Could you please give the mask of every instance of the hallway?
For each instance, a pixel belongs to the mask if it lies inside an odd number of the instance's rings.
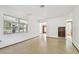
[[[54,54],[52,53],[61,54],[72,54],[70,53],[74,54],[79,53],[76,49],[72,44],[70,41],[66,40],[63,38],[58,38],[60,39],[54,38],[46,37],[48,38],[44,40],[43,36],[42,38],[38,37],[34,38],[33,38],[29,40],[16,44],[5,48],[0,49],[0,53],[4,53],[2,54],[6,53],[15,54],[13,53],[19,54],[17,53],[24,54],[26,53],[27,54],[31,53],[29,54],[39,54],[37,53],[41,54],[41,53],[45,54],[49,53],[47,54]]]

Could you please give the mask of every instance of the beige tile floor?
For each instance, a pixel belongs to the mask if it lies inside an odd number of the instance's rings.
[[[73,46],[71,41],[69,40],[67,40],[63,38],[55,39],[57,38],[47,38],[41,37],[37,37],[32,39],[16,44],[2,49],[0,49],[0,53],[5,54],[3,53],[8,54],[43,54],[41,53],[46,54],[78,54],[79,53],[74,46]]]

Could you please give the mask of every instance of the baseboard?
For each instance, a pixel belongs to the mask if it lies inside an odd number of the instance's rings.
[[[14,45],[21,43],[25,41],[27,41],[35,38],[39,36],[35,36],[35,37],[30,38],[22,41],[11,44],[3,47],[0,47],[0,49],[1,49]]]
[[[49,38],[58,39],[58,37],[51,37],[47,36],[47,38]]]
[[[58,39],[64,39],[66,38],[60,37],[53,37],[47,36],[47,38]]]
[[[73,46],[75,47],[78,52],[79,52],[79,50],[72,41]]]

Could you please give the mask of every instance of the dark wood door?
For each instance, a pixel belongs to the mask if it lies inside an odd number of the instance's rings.
[[[58,27],[58,36],[61,37],[65,37],[65,27]]]

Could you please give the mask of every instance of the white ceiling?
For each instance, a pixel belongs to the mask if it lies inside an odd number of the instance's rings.
[[[45,5],[45,7],[44,8],[40,8],[40,6],[38,5],[1,5],[0,8],[11,10],[15,10],[13,11],[17,10],[15,11],[23,13],[21,12],[23,12],[25,16],[34,16],[39,18],[40,19],[48,18],[49,17],[53,17],[51,18],[55,17],[64,16],[68,14],[69,12],[73,10],[74,6],[72,5]]]

